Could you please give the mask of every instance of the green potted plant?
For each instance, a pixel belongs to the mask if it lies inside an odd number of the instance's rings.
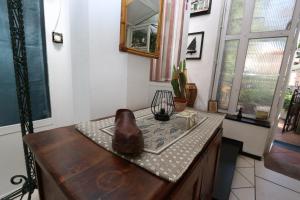
[[[287,91],[285,93],[284,102],[283,107],[280,114],[280,118],[282,119],[286,119],[287,112],[290,104],[291,98],[292,100],[292,95],[293,93],[291,89],[287,89]]]
[[[186,72],[186,64],[185,59],[183,62],[181,61],[178,67],[173,66],[172,78],[171,83],[175,95],[174,99],[175,109],[176,112],[180,112],[184,110],[185,109],[187,104],[185,88],[186,88],[187,81]]]

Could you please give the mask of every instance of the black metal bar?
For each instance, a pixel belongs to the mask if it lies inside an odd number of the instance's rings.
[[[15,72],[16,88],[20,120],[21,125],[22,137],[26,135],[34,132],[33,128],[30,96],[29,83],[27,60],[26,52],[25,39],[24,23],[23,14],[23,9],[22,0],[7,0],[8,11],[10,32],[13,55],[14,69]],[[23,183],[21,188],[6,196],[1,200],[9,200],[14,199],[20,197],[21,200],[28,192],[28,199],[31,200],[31,195],[36,187],[37,189],[36,177],[34,160],[32,152],[28,149],[27,145],[23,141],[23,145],[25,160],[27,175],[27,177],[23,175],[16,175],[11,178],[11,183],[15,185],[19,185]]]
[[[299,89],[295,89],[292,96],[288,110],[284,125],[282,131],[282,133],[290,131],[296,130],[298,124],[300,112],[300,91]]]

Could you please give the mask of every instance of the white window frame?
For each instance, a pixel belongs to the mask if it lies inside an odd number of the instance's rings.
[[[282,62],[280,69],[277,83],[274,94],[270,112],[269,115],[269,119],[274,119],[275,116],[278,109],[280,95],[282,90],[284,87],[284,81],[287,74],[287,70],[290,66],[291,62],[289,58],[292,53],[293,47],[293,43],[295,40],[297,31],[297,27],[299,22],[300,10],[300,0],[296,0],[290,30],[273,31],[263,32],[251,32],[251,28],[255,4],[255,0],[248,1],[246,0],[244,2],[244,14],[241,27],[242,32],[238,35],[227,35],[227,30],[230,13],[231,4],[232,0],[226,0],[224,10],[223,23],[221,27],[220,41],[219,48],[217,56],[217,61],[215,75],[212,92],[212,100],[217,98],[218,87],[222,69],[222,62],[225,43],[228,40],[239,40],[239,45],[238,52],[236,60],[235,77],[233,80],[229,103],[228,110],[219,109],[219,112],[227,113],[232,114],[236,114],[237,105],[242,81],[245,62],[246,57],[248,48],[248,43],[250,39],[259,39],[277,37],[286,37],[287,41],[285,47]]]
[[[54,128],[53,119],[51,118],[47,118],[45,119],[44,119],[33,121],[33,127],[35,131],[36,132],[37,132],[49,129]],[[5,126],[1,126],[0,129],[0,137],[3,136],[10,134],[18,133],[21,132],[21,126],[19,122],[18,124],[14,124]]]

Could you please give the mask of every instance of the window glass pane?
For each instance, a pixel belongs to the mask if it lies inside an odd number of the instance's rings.
[[[244,11],[244,0],[232,0],[231,6],[229,19],[228,22],[227,34],[230,35],[239,34],[241,31],[241,27],[243,19]]]
[[[27,59],[29,71],[30,91],[31,95],[33,119],[36,120],[42,119],[50,117],[49,97],[47,75],[44,51],[44,47],[42,35],[40,4],[40,0],[23,0],[23,6],[25,29],[26,46],[27,54]],[[19,116],[16,92],[16,88],[14,74],[14,69],[12,51],[10,38],[9,25],[6,1],[0,1],[0,69],[0,126],[11,125],[19,122]]]
[[[255,115],[256,109],[262,109],[269,112],[272,105],[273,98],[278,78],[283,56],[285,46],[287,38],[283,37],[278,38],[256,39],[251,39],[249,42],[245,65],[242,82],[239,98],[238,105],[239,107],[243,107],[243,113]]]
[[[290,24],[292,19],[294,7],[295,5],[295,0],[256,0],[252,24],[251,29],[252,32],[261,32],[270,31],[285,30],[289,29]]]
[[[16,92],[14,75],[13,60],[10,40],[8,19],[7,10],[7,6],[6,1],[0,1],[0,59],[0,126],[15,123],[18,121],[18,112]]]
[[[225,46],[224,51],[222,65],[222,70],[219,82],[219,86],[218,90],[217,97],[219,104],[219,108],[226,110],[228,109],[228,108],[233,81],[235,70],[237,54],[238,44],[239,46],[239,40],[231,40],[225,42]]]

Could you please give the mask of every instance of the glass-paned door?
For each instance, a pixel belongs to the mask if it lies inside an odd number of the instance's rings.
[[[255,5],[252,24],[251,29],[252,32],[260,32],[273,31],[286,30],[290,29],[292,17],[293,17],[295,2],[297,0],[256,0]]]
[[[226,110],[228,109],[230,98],[233,82],[234,77],[235,73],[236,61],[238,50],[239,40],[229,40],[225,42],[225,46],[224,50],[223,61],[222,65],[223,67],[220,78],[219,85],[218,93],[219,105],[220,108]]]
[[[300,2],[293,0],[255,0],[251,1],[245,0],[228,0],[223,25],[224,29],[222,30],[217,69],[213,94],[218,101],[220,111],[231,113],[236,113],[241,106],[244,112],[251,117],[255,117],[256,111],[261,110],[271,113],[274,104],[279,98],[277,94],[279,86],[278,82],[285,72],[282,67],[287,68],[288,62],[288,53],[291,48],[297,26],[297,20],[300,14]]]
[[[249,41],[242,81],[239,97],[238,103],[239,107],[243,107],[243,112],[247,114],[254,115],[257,109],[264,111],[270,112],[276,87],[283,56],[284,51],[287,38],[285,37],[280,37],[278,38],[249,39]]]

